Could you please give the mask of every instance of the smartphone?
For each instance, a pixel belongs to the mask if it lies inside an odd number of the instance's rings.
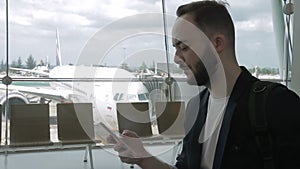
[[[99,123],[101,124],[99,124],[101,128],[105,130],[106,133],[107,131],[108,135],[105,137],[110,136],[114,139],[115,142],[119,142],[120,140],[118,136],[115,134],[117,133],[115,133],[111,130],[102,122]]]

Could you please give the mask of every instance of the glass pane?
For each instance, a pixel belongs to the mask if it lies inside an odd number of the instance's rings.
[[[186,0],[182,1],[174,1],[166,0],[166,37],[165,35],[161,1],[116,1],[108,0],[104,1],[96,0],[91,1],[71,0],[24,1],[23,0],[9,1],[9,63],[10,67],[9,74],[13,79],[9,94],[13,102],[20,103],[50,103],[55,110],[55,104],[63,102],[93,102],[94,121],[98,122],[104,119],[114,127],[116,127],[116,101],[143,101],[164,101],[169,99],[186,101],[203,89],[196,86],[191,86],[186,83],[184,73],[173,61],[175,52],[171,42],[172,26],[176,18],[175,14],[178,6],[190,2]],[[250,0],[243,1],[235,0],[227,0],[236,28],[236,52],[239,63],[249,68],[256,66],[278,68],[278,59],[274,35],[270,1]],[[6,44],[5,40],[5,15],[0,15],[0,24],[4,26],[0,27],[0,51],[5,51],[0,54],[0,63],[1,75],[5,75],[3,67],[6,61],[5,50]],[[171,87],[165,81],[169,75],[175,79]],[[5,1],[0,1],[0,11],[5,14]],[[50,121],[55,125],[55,113],[50,112]],[[4,96],[4,90],[0,91]],[[123,93],[119,97],[117,93]]]

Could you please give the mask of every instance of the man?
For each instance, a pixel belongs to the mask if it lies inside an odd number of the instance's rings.
[[[183,149],[181,153],[177,158],[175,166],[163,162],[147,153],[138,139],[132,139],[135,141],[128,141],[129,137],[134,138],[138,137],[132,132],[128,131],[124,131],[122,139],[125,143],[133,145],[137,149],[122,148],[125,144],[120,142],[115,145],[115,150],[119,152],[120,157],[123,162],[134,164],[138,164],[142,169],[165,169],[169,168],[188,169],[264,169],[264,160],[256,143],[250,123],[248,104],[249,100],[249,95],[251,87],[258,79],[254,77],[243,67],[238,65],[235,54],[235,35],[234,26],[231,17],[226,8],[224,3],[213,1],[200,1],[180,6],[177,11],[178,18],[173,28],[173,45],[176,49],[176,54],[174,60],[184,71],[187,77],[187,82],[191,85],[204,85],[207,89],[203,91],[197,96],[191,99],[187,105],[185,126],[186,134],[183,141]],[[268,97],[266,106],[268,126],[270,131],[273,144],[272,151],[272,161],[276,169],[293,169],[300,168],[300,125],[298,124],[300,120],[300,104],[299,97],[293,92],[285,87],[280,87],[273,90]],[[194,119],[193,121],[186,121]]]

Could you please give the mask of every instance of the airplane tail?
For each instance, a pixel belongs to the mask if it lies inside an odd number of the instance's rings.
[[[57,28],[56,30],[56,66],[62,66],[61,49],[60,48],[59,33]]]
[[[44,65],[48,68],[49,68],[49,64],[48,55],[46,58],[46,65]]]

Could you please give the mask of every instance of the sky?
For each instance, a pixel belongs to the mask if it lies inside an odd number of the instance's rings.
[[[162,2],[158,0],[74,0],[14,0],[9,2],[9,62],[16,61],[20,56],[24,63],[30,54],[36,59],[37,63],[41,60],[49,60],[50,64],[55,64],[56,48],[56,30],[58,28],[60,39],[62,58],[64,64],[98,64],[110,66],[117,66],[123,63],[126,63],[132,66],[140,66],[143,62],[150,66],[155,62],[166,62],[166,56],[163,30],[162,11]],[[271,0],[227,0],[230,6],[228,8],[232,16],[236,29],[236,51],[239,64],[249,67],[259,66],[262,67],[278,67],[278,58],[274,35],[272,17]],[[5,8],[5,0],[0,0],[0,40],[0,60],[6,61]],[[182,0],[165,0],[167,15],[168,13],[167,21],[168,27],[166,32],[170,35],[171,29],[175,15],[176,8],[180,5],[192,1]],[[171,44],[167,45],[169,59],[172,63],[173,59],[174,50]],[[166,38],[170,43],[170,36]],[[100,42],[94,40],[101,38]]]

